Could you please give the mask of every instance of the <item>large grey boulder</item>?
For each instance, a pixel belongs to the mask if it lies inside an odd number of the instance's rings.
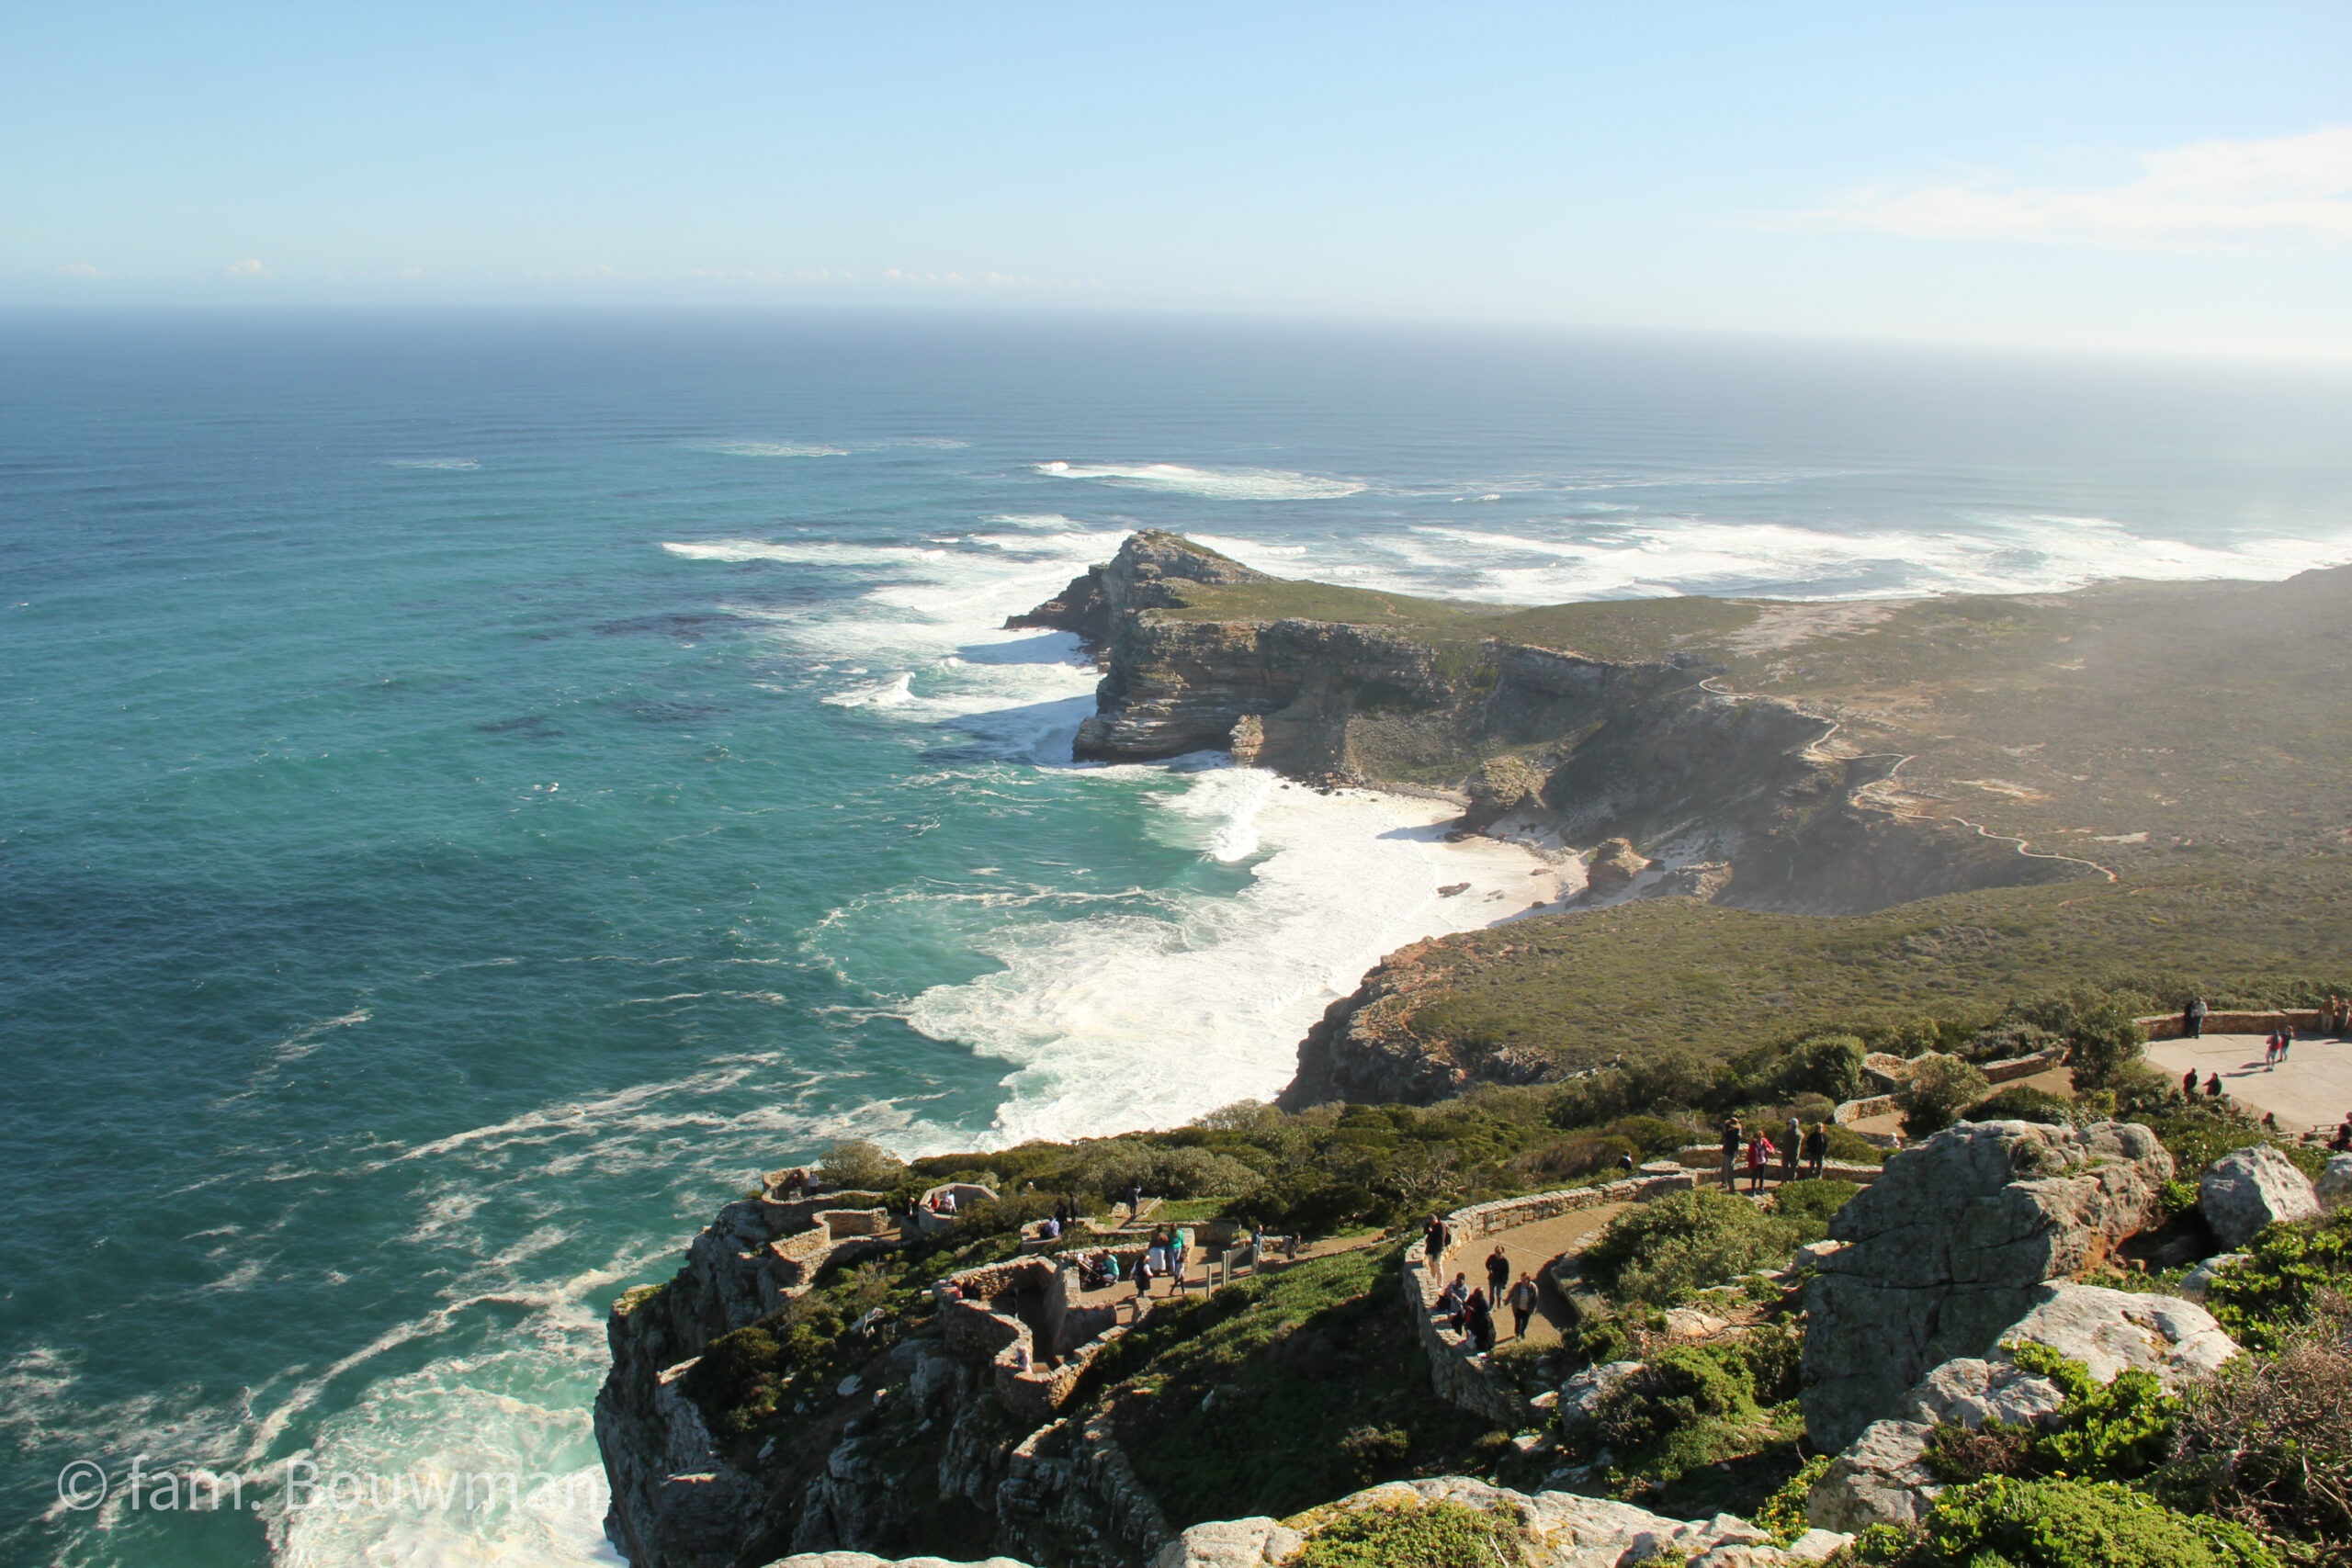
[[[2315,1196],[2324,1209],[2332,1210],[2352,1201],[2352,1153],[2342,1153],[2332,1156],[2315,1186]]]
[[[1641,1370],[1644,1363],[1637,1360],[1621,1360],[1584,1369],[1569,1377],[1559,1391],[1556,1416],[1563,1431],[1574,1436],[1595,1420],[1607,1395],[1632,1374]]]
[[[2173,1173],[2171,1157],[2144,1126],[2109,1122],[2079,1129],[2003,1122],[1960,1124],[1890,1158],[1883,1175],[1842,1209],[1832,1221],[1831,1235],[1848,1245],[1821,1259],[1808,1292],[1803,1400],[1809,1435],[1823,1449],[1844,1448],[1874,1420],[1895,1415],[1905,1393],[1945,1360],[1985,1355],[2011,1325],[2041,1303],[2043,1283],[2078,1278],[2160,1216],[2159,1190]]]
[[[2060,1411],[2065,1396],[2056,1384],[2015,1364],[2014,1347],[2030,1340],[2084,1363],[2092,1377],[2104,1384],[2129,1369],[2151,1372],[2169,1393],[2188,1379],[2211,1373],[2239,1348],[2204,1309],[2181,1298],[2064,1283],[2042,1286],[2040,1299],[1985,1357],[1959,1358],[1939,1366],[1905,1395],[1894,1416],[1871,1423],[1834,1461],[1808,1495],[1807,1517],[1815,1527],[1856,1532],[1875,1524],[1913,1525],[1922,1520],[1942,1488],[1923,1457],[1930,1435],[1938,1425],[1955,1424],[1973,1429],[1990,1420],[2023,1426]]]
[[[2322,1212],[2312,1183],[2283,1154],[2267,1144],[2235,1150],[2211,1164],[2199,1181],[2199,1208],[2224,1247],[2240,1248],[2268,1224],[2306,1219]]]

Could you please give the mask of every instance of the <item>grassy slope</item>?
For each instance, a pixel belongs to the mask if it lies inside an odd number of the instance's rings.
[[[2189,987],[2247,1003],[2308,999],[2352,987],[2352,962],[2347,962],[2346,867],[2337,856],[2250,864],[2191,850],[2125,883],[2086,882],[1962,894],[1845,919],[1768,914],[1671,898],[1529,920],[1452,939],[1431,955],[1448,977],[1412,1021],[1417,1034],[1477,1049],[1530,1046],[1574,1066],[1677,1046],[1721,1055],[1808,1027],[1899,1022],[1915,1017],[1985,1018],[2006,1002],[2085,985],[2133,991],[2164,1007]]]

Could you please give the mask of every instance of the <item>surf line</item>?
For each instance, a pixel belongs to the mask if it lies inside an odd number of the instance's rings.
[[[1790,708],[1826,726],[1823,733],[1807,744],[1801,754],[1806,760],[1823,763],[1894,758],[1886,773],[1851,791],[1849,802],[1884,811],[1897,820],[1953,823],[1971,829],[1984,840],[2010,842],[2020,856],[2083,865],[2101,874],[2110,885],[2120,881],[2117,872],[2095,861],[2056,852],[2032,850],[2027,838],[1997,832],[1982,824],[1956,815],[1934,813],[1906,808],[1898,798],[1891,799],[1875,793],[1894,784],[1899,771],[1917,754],[1859,753],[1842,757],[1821,750],[1844,727],[1841,720],[1810,710],[1792,701]],[[1709,676],[1698,682],[1700,689],[1731,702],[1748,700],[1748,696],[1717,686],[1720,677]]]

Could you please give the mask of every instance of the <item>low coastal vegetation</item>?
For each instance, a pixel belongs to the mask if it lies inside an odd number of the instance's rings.
[[[1507,1348],[1491,1361],[1532,1393],[1635,1356],[1553,1448],[1443,1401],[1396,1279],[1421,1217],[1460,1204],[1613,1177],[1624,1162],[1683,1150],[1731,1111],[1771,1123],[1857,1088],[1865,1047],[1949,1048],[1954,1062],[2079,1044],[2085,1091],[1997,1089],[1960,1110],[1971,1121],[2020,1110],[2057,1124],[2122,1112],[2153,1126],[2185,1172],[2267,1135],[2246,1117],[2148,1072],[2115,1037],[2116,998],[2082,994],[2007,1008],[1965,1032],[1917,1022],[1888,1032],[1866,1022],[1809,1032],[1711,1063],[1682,1056],[1544,1087],[1484,1089],[1434,1107],[1236,1105],[1171,1131],[900,1162],[872,1145],[836,1145],[821,1168],[903,1205],[942,1181],[981,1182],[1001,1193],[902,1248],[829,1271],[783,1310],[713,1341],[682,1382],[731,1461],[779,1491],[819,1479],[845,1430],[912,1490],[907,1549],[982,1556],[994,1527],[985,1508],[944,1486],[951,1435],[906,1415],[840,1424],[841,1389],[885,1377],[898,1357],[937,1337],[933,1280],[1020,1255],[1023,1224],[1061,1206],[1098,1214],[1141,1189],[1163,1223],[1223,1224],[1325,1238],[1310,1256],[1158,1307],[1089,1364],[1066,1415],[1112,1419],[1132,1472],[1174,1528],[1247,1514],[1287,1517],[1372,1483],[1451,1474],[1533,1490],[1581,1461],[1582,1486],[1683,1517],[1745,1514],[1784,1542],[1802,1531],[1805,1495],[1827,1460],[1809,1453],[1798,1395],[1806,1266],[1792,1260],[1861,1189],[1842,1180],[1790,1180],[1760,1202],[1702,1186],[1626,1210],[1578,1250],[1579,1284],[1603,1304],[1559,1340]],[[2352,1448],[2339,1417],[2352,1386],[2352,1210],[2263,1232],[2244,1264],[2209,1282],[2212,1313],[2249,1349],[2218,1377],[2168,1393],[2143,1372],[2100,1383],[2062,1356],[2021,1346],[2018,1362],[2064,1390],[2064,1409],[2033,1427],[1939,1427],[1927,1461],[1948,1489],[1917,1530],[1866,1530],[1845,1553],[1858,1566],[2076,1568],[2109,1543],[2132,1562],[2265,1568],[2352,1562]],[[1516,1550],[1509,1517],[1445,1504],[1341,1514],[1310,1529],[1295,1564],[1510,1562]],[[2165,1189],[2175,1218],[2134,1246],[2143,1251],[2199,1224],[2193,1182]],[[2105,1279],[2126,1289],[2163,1288],[2179,1271],[2118,1257]],[[2274,1142],[2307,1169],[2310,1152]]]

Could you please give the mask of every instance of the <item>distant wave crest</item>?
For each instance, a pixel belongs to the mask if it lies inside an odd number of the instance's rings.
[[[1222,500],[1301,500],[1339,498],[1362,492],[1369,487],[1358,480],[1281,470],[1240,468],[1212,469],[1170,463],[1130,464],[1080,464],[1057,460],[1035,465],[1035,471],[1051,478],[1084,479],[1114,486]]]

